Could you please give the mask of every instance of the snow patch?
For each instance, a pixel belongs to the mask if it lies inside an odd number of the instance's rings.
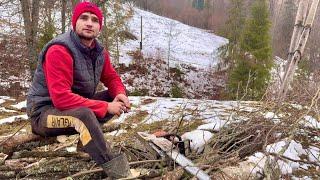
[[[311,116],[306,116],[304,117],[305,121],[303,123],[306,127],[310,127],[320,129],[320,121],[319,121]]]
[[[226,123],[227,122],[223,120],[219,120],[221,121],[218,121],[206,124],[201,125],[196,129],[201,130],[212,130],[219,131]]]
[[[23,101],[17,104],[13,105],[11,105],[11,106],[18,109],[26,108],[26,101]]]
[[[73,146],[69,147],[66,147],[66,151],[69,152],[76,152],[77,150],[77,148]]]
[[[17,112],[14,110],[7,109],[4,107],[0,107],[0,112]]]
[[[320,149],[316,147],[313,147],[305,148],[299,143],[293,140],[289,141],[282,141],[269,145],[266,147],[266,151],[270,153],[275,153],[294,160],[301,160],[300,156],[304,156],[308,157],[308,161],[317,163],[320,165],[319,159],[320,157]],[[302,168],[301,169],[308,167],[308,165],[301,163],[288,160],[284,161],[285,160],[277,160],[277,164],[280,169],[282,174],[290,174],[295,170]],[[260,152],[258,152],[248,158],[248,161],[257,164],[256,168],[253,169],[253,173],[262,172],[265,165],[267,159],[266,155]],[[270,157],[273,161],[274,159],[273,155]]]
[[[291,104],[292,107],[298,109],[298,110],[302,110],[303,108],[303,106],[298,104]]]
[[[272,112],[268,112],[266,113],[265,113],[264,117],[267,119],[269,119],[273,121],[273,122],[277,124],[278,123],[280,122],[280,118],[274,113]]]
[[[20,115],[8,117],[9,118],[0,119],[0,124],[9,123],[16,121],[17,119],[21,119],[26,120],[28,119],[28,117],[25,113],[25,115]]]
[[[0,96],[0,99],[7,100],[13,100],[14,101],[16,99],[11,98],[8,96]]]
[[[207,131],[199,130],[193,130],[193,131],[185,133],[181,136],[182,140],[190,140],[190,146],[191,150],[196,151],[194,152],[200,153],[204,150],[204,146],[210,139],[213,135],[213,134]]]
[[[107,133],[107,135],[112,136],[118,136],[124,133],[127,133],[127,131],[122,129],[118,130],[116,130],[109,133]]]

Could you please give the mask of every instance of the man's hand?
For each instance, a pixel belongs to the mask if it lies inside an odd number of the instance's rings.
[[[120,102],[124,104],[125,108],[124,112],[128,112],[128,111],[131,107],[129,100],[127,96],[123,94],[119,94],[114,98],[113,102]]]
[[[128,111],[125,109],[127,109],[123,102],[118,102],[112,101],[114,102],[108,103],[108,107],[107,110],[109,114],[112,114],[120,116],[122,113]]]

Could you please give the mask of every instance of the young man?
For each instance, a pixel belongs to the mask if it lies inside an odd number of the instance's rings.
[[[129,169],[128,162],[124,154],[116,155],[112,153],[108,144],[106,144],[100,125],[114,115],[118,115],[130,109],[130,104],[125,92],[125,88],[118,75],[111,65],[109,54],[96,39],[101,30],[103,17],[101,10],[95,4],[88,2],[83,2],[76,5],[73,12],[72,21],[72,25],[73,29],[57,37],[46,44],[39,56],[38,65],[34,75],[33,82],[27,96],[27,111],[28,115],[32,121],[32,132],[45,137],[79,133],[83,151],[88,153],[97,164],[103,167],[104,171],[109,177],[116,178],[126,177],[130,174]],[[109,90],[96,93],[96,88],[100,80]]]

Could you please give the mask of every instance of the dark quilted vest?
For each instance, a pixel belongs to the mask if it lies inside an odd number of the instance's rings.
[[[87,48],[81,44],[78,36],[72,31],[68,31],[52,40],[44,47],[39,55],[38,64],[34,75],[32,84],[27,96],[27,113],[29,117],[33,118],[39,116],[42,110],[46,107],[52,105],[52,103],[48,90],[43,70],[43,62],[45,58],[46,53],[49,47],[53,45],[62,45],[66,47],[70,52],[73,58],[73,79],[72,92],[80,95],[87,98],[91,98],[95,94],[97,85],[98,85],[102,71],[105,60],[103,52],[103,48],[96,40],[96,47],[92,49]]]

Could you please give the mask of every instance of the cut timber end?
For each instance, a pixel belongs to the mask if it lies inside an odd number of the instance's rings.
[[[24,134],[22,135],[17,135],[7,138],[1,139],[0,141],[1,143],[0,152],[2,152],[6,154],[11,154],[15,151],[17,151],[25,149],[30,149],[34,147],[41,146],[54,143],[55,142],[57,142],[55,137],[47,138],[42,137],[34,134]]]

